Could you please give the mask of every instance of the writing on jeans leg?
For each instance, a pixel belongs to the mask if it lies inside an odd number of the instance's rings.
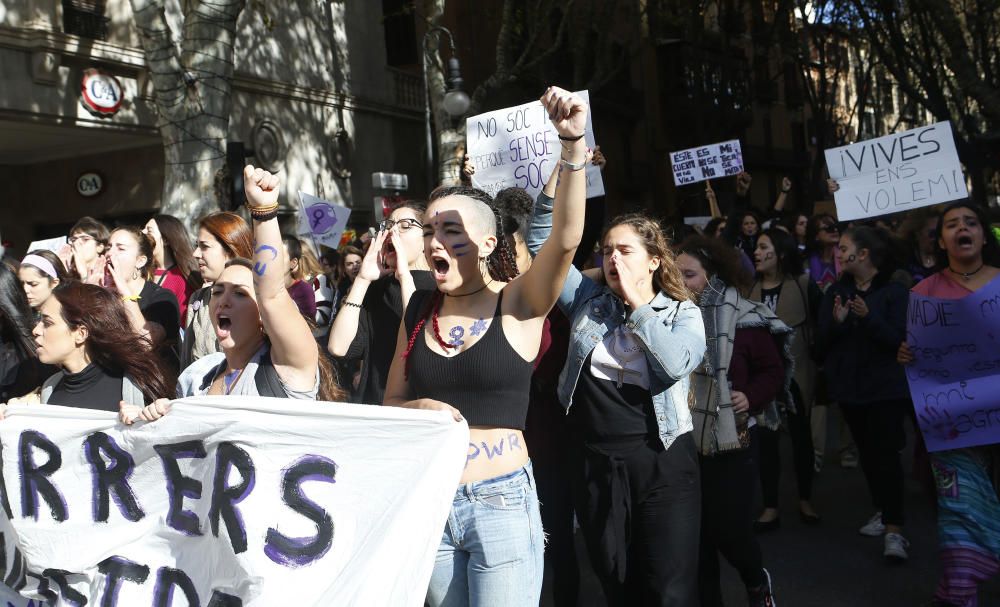
[[[467,464],[483,455],[484,455],[490,460],[504,455],[505,443],[506,440],[506,449],[508,454],[515,450],[522,451],[523,449],[520,443],[520,439],[516,433],[510,433],[506,439],[502,438],[496,442],[481,441],[477,444],[472,442],[468,443]]]

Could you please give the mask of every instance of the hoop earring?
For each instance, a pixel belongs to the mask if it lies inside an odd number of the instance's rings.
[[[138,269],[134,269],[132,274],[132,278],[130,279],[134,280],[138,279],[140,275]]]

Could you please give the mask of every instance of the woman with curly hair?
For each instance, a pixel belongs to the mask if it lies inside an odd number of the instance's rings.
[[[602,238],[603,265],[584,274],[571,267],[558,302],[561,310],[571,319],[570,350],[558,386],[558,397],[568,414],[571,440],[571,479],[573,499],[591,559],[610,605],[688,605],[697,603],[697,553],[700,512],[699,476],[692,421],[688,406],[689,374],[701,361],[706,347],[702,317],[681,277],[660,226],[647,216],[632,214],[615,218]],[[551,229],[552,199],[538,197],[528,246],[536,251]]]

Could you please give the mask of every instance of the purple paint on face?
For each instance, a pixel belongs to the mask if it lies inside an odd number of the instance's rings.
[[[454,257],[461,257],[466,255],[470,252],[468,251],[461,252],[460,249],[463,249],[471,243],[467,240],[466,242],[454,244],[452,247],[454,251]]]

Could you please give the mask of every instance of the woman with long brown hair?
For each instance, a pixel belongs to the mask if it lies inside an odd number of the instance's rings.
[[[221,351],[209,314],[209,304],[211,296],[211,286],[221,274],[227,262],[235,258],[250,259],[253,255],[253,233],[251,227],[241,216],[231,212],[215,212],[200,220],[197,240],[193,256],[206,286],[193,293],[190,299],[181,353],[181,369],[185,368],[203,356]]]
[[[4,402],[13,397],[19,397],[36,390],[46,375],[37,358],[31,332],[34,321],[33,310],[24,292],[19,288],[17,276],[6,264],[0,263],[0,402]]]
[[[158,214],[149,219],[142,230],[154,243],[152,266],[156,284],[174,293],[179,304],[182,327],[185,323],[188,301],[195,290],[201,287],[202,280],[197,271],[197,264],[193,256],[191,239],[183,223],[172,215]]]
[[[593,278],[570,267],[558,303],[571,325],[569,352],[558,386],[559,400],[567,411],[573,444],[572,495],[591,558],[610,605],[688,605],[697,602],[697,555],[700,512],[699,472],[688,402],[689,374],[699,364],[706,349],[701,315],[684,283],[658,223],[646,216],[634,214],[615,218],[602,238],[603,266]],[[539,196],[527,243],[533,252],[549,237],[553,204],[550,199]]]
[[[976,606],[980,586],[1000,574],[1000,506],[996,486],[997,465],[1000,460],[1000,445],[994,444],[936,451],[929,456],[937,487],[937,524],[941,572],[933,606]],[[937,216],[938,267],[944,268],[926,278],[911,289],[915,293],[944,300],[958,300],[989,288],[1000,278],[1000,244],[991,231],[985,210],[965,199],[948,204]],[[905,365],[913,364],[916,355],[930,356],[904,341],[897,350],[897,361]],[[941,427],[949,430],[954,427],[949,416]],[[921,408],[922,417],[928,413]]]
[[[229,261],[214,282],[209,306],[211,320],[222,351],[204,356],[184,370],[178,380],[177,396],[215,395],[265,396],[310,400],[342,400],[344,394],[336,385],[329,365],[320,353],[309,326],[284,286],[287,261],[277,221],[279,177],[248,165],[243,172],[248,207],[254,226],[254,259],[236,258]],[[161,399],[144,409],[128,408],[122,410],[122,420],[128,424],[138,418],[148,421],[157,419],[169,411],[168,399]]]
[[[121,300],[107,290],[95,285],[72,282],[56,289],[40,310],[40,319],[33,331],[38,357],[42,363],[58,366],[61,370],[44,382],[40,395],[41,403],[106,410],[118,412],[121,403],[140,406],[174,393],[174,378],[166,367],[149,355],[147,349],[136,345],[146,339],[130,329],[129,314]]]

